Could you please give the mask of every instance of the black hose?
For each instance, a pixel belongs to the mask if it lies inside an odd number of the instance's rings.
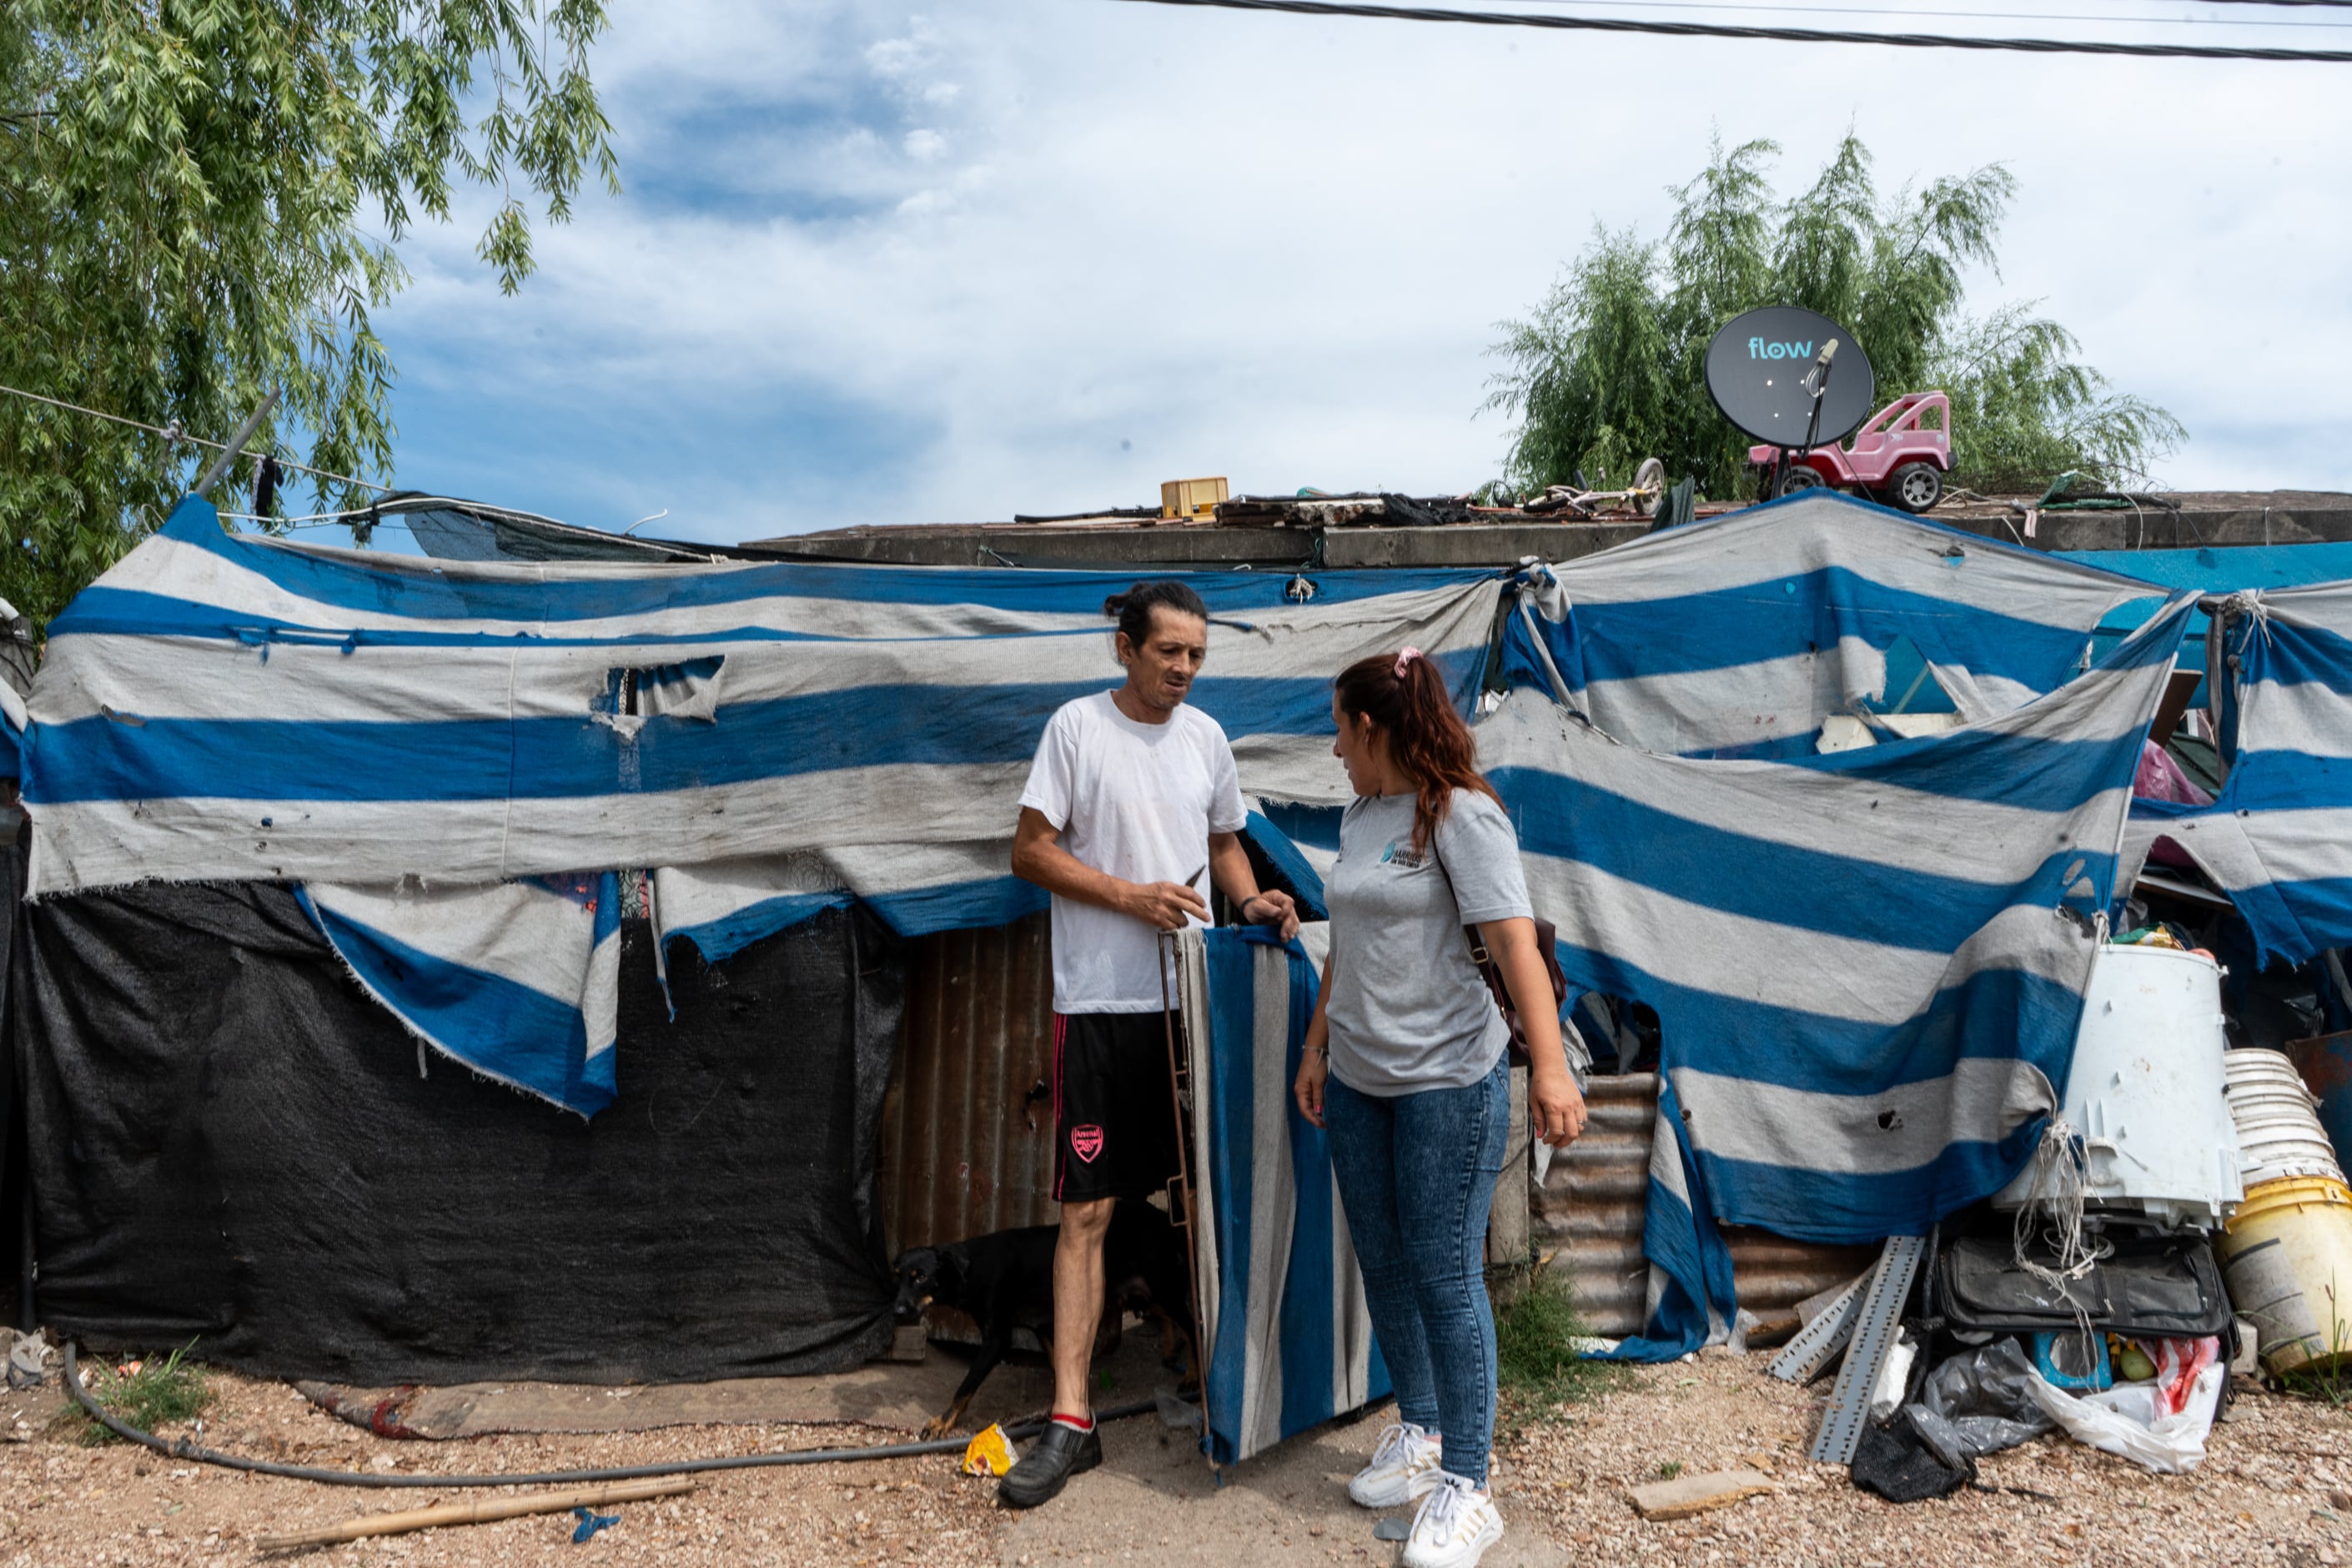
[[[245,1458],[198,1447],[183,1438],[169,1441],[122,1422],[94,1402],[79,1377],[76,1344],[68,1339],[64,1347],[63,1378],[69,1394],[84,1410],[117,1436],[173,1458],[205,1463],[242,1472],[329,1484],[377,1489],[450,1489],[599,1482],[767,1467],[906,1458],[962,1451],[970,1439],[951,1438],[851,1448],[804,1450],[713,1458],[629,1467],[494,1475],[387,1475],[319,1468]],[[1097,1412],[1097,1422],[1125,1418],[1156,1410],[1156,1401],[1141,1401]],[[1038,1420],[1005,1429],[1008,1438],[1026,1437],[1043,1430],[1046,1423]]]

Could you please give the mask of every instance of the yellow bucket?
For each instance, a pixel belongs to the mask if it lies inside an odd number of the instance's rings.
[[[2326,1177],[2292,1177],[2255,1184],[2226,1225],[2219,1247],[2229,1293],[2237,1311],[2255,1326],[2263,1363],[2274,1374],[2352,1363],[2352,1188]]]

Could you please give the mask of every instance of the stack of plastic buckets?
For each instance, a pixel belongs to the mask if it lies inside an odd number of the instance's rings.
[[[2224,1054],[2227,1090],[2241,1147],[2245,1197],[2226,1226],[2219,1246],[2231,1300],[2257,1330],[2263,1362],[2273,1374],[2329,1369],[2352,1362],[2352,1192],[2314,1109],[2316,1103],[2290,1061],[2277,1051],[2239,1047]]]

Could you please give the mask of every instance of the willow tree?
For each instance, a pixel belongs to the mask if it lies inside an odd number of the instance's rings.
[[[1883,395],[1939,387],[1953,396],[1956,468],[1965,475],[2012,483],[2072,468],[2106,481],[2137,479],[2186,436],[2165,410],[2116,390],[2078,359],[2074,336],[2026,304],[1972,318],[1965,308],[1965,276],[1973,266],[1997,273],[1996,240],[2016,183],[1999,164],[1885,195],[1874,186],[1867,148],[1849,135],[1809,188],[1783,201],[1768,176],[1779,147],[1766,140],[1714,148],[1706,169],[1672,193],[1676,211],[1662,242],[1602,228],[1528,321],[1508,322],[1493,352],[1507,360],[1486,406],[1517,417],[1505,481],[1522,492],[1571,479],[1627,480],[1643,457],[1662,458],[1670,475],[1696,475],[1705,493],[1729,499],[1752,482],[1743,470],[1748,439],[1721,417],[1704,389],[1704,351],[1717,329],[1742,311],[1769,303],[1805,306],[1848,325],[1871,359]]]
[[[275,385],[284,400],[253,447],[362,479],[390,470],[392,364],[370,319],[406,281],[396,247],[416,221],[447,222],[468,185],[491,194],[477,254],[509,294],[533,271],[532,223],[564,220],[585,177],[618,190],[608,126],[587,70],[587,50],[607,24],[602,0],[12,0],[0,9],[0,384],[219,439]],[[0,393],[0,593],[41,622],[165,515],[202,456],[184,445]],[[362,491],[331,484],[311,492],[323,504],[363,504]]]

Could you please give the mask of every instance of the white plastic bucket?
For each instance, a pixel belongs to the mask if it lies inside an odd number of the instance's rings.
[[[2228,1096],[2241,1149],[2241,1177],[2247,1187],[2291,1178],[2317,1177],[2344,1183],[2345,1177],[2332,1144],[2315,1112],[2316,1102],[2290,1060],[2281,1052],[2246,1047],[2226,1052],[2224,1065]]]

